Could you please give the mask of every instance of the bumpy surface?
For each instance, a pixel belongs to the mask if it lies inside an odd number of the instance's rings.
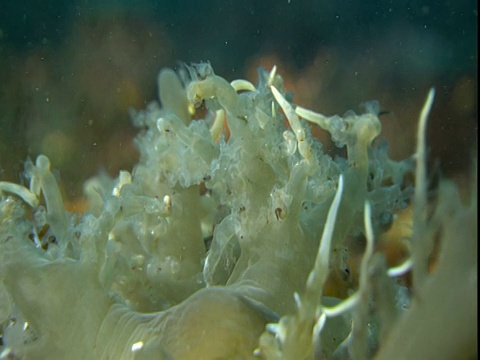
[[[30,188],[0,181],[0,315],[3,358],[50,359],[259,359],[368,358],[374,354],[390,360],[403,350],[411,357],[432,358],[447,346],[451,354],[470,354],[476,343],[476,327],[470,326],[476,310],[476,231],[476,200],[464,208],[452,184],[441,187],[439,198],[427,219],[423,143],[419,141],[413,232],[407,232],[407,253],[397,266],[389,269],[382,254],[376,251],[376,239],[395,222],[396,214],[412,203],[413,187],[404,181],[413,170],[413,160],[390,161],[385,144],[374,144],[381,129],[376,102],[368,103],[365,114],[326,117],[294,105],[275,71],[260,70],[257,87],[241,79],[230,83],[215,74],[208,63],[189,67],[179,76],[169,68],[159,74],[160,103],[153,102],[146,110],[133,114],[136,125],[142,129],[135,141],[142,157],[132,173],[123,170],[115,181],[102,175],[85,183],[85,192],[91,204],[91,211],[79,217],[66,212],[49,160],[42,155],[24,165]],[[328,131],[337,146],[347,148],[347,158],[332,159],[310,135],[306,120]],[[454,329],[465,325],[469,332],[459,341],[458,333],[446,338],[429,327],[444,316]],[[413,270],[413,286],[420,301],[395,279]],[[426,269],[434,247],[441,248],[437,267],[431,275]],[[421,116],[420,139],[424,136],[424,125],[434,96],[432,91]],[[352,242],[364,253],[355,268]],[[405,339],[415,328],[421,340]],[[457,292],[446,291],[446,280]]]

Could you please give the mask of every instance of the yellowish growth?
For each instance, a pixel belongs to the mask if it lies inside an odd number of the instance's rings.
[[[375,142],[381,129],[376,103],[371,103],[364,115],[326,116],[295,106],[274,67],[270,72],[260,69],[257,86],[241,79],[230,83],[215,74],[208,63],[187,67],[192,80],[184,86],[175,72],[166,68],[159,74],[160,100],[134,115],[134,123],[144,130],[134,139],[141,158],[132,171],[121,171],[117,179],[99,175],[84,184],[91,210],[79,217],[66,211],[48,157],[39,154],[34,165],[29,159],[24,166],[30,187],[0,181],[0,358],[51,359],[285,359],[453,358],[476,353],[477,216],[476,186],[470,204],[461,204],[454,184],[442,182],[435,202],[426,217],[425,124],[434,97],[431,91],[420,120],[415,194],[405,175],[413,170],[411,159],[399,162],[389,159],[386,145]],[[413,204],[413,216],[410,253],[391,268],[379,249],[392,219]],[[348,158],[332,159],[311,135],[307,121],[328,131],[337,147],[347,147]],[[331,273],[336,275],[343,298],[329,297],[325,290]],[[440,245],[437,266],[431,273],[426,271],[434,238]],[[414,293],[396,279],[411,270],[414,281]],[[360,257],[356,282],[352,277],[352,243]],[[202,112],[192,111],[202,105]]]

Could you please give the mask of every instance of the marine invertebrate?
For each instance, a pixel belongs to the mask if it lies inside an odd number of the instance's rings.
[[[163,70],[159,75],[160,101],[133,115],[135,123],[143,130],[135,140],[142,157],[132,172],[122,171],[117,179],[98,177],[87,182],[84,190],[92,205],[91,211],[78,218],[66,212],[47,157],[40,155],[34,164],[28,160],[25,166],[31,189],[4,182],[0,183],[0,315],[4,357],[37,358],[249,359],[365,358],[376,353],[385,358],[399,349],[395,339],[404,336],[395,327],[409,329],[415,324],[423,335],[434,312],[420,325],[408,313],[426,313],[444,295],[441,285],[446,276],[469,278],[458,289],[467,305],[462,313],[467,314],[476,296],[466,292],[476,283],[476,257],[452,250],[432,276],[423,270],[430,252],[426,246],[438,233],[447,250],[452,246],[451,230],[465,223],[463,249],[473,249],[476,225],[471,218],[476,212],[476,201],[464,208],[455,197],[451,184],[443,188],[431,220],[425,217],[425,179],[422,141],[417,152],[418,183],[414,206],[419,208],[411,241],[415,290],[426,304],[422,304],[394,279],[412,267],[410,259],[395,269],[387,269],[383,255],[372,251],[375,238],[381,234],[383,214],[406,208],[414,191],[403,179],[413,166],[411,158],[397,163],[389,159],[386,146],[372,143],[380,131],[377,104],[370,103],[365,114],[327,117],[295,106],[276,71],[259,70],[259,82],[256,87],[244,81],[228,82],[215,74],[208,63],[189,67],[191,80],[184,85],[172,70]],[[338,147],[347,146],[348,159],[332,159],[310,134],[304,118],[328,130]],[[366,239],[358,286],[349,282],[347,238]],[[324,291],[329,276],[338,275],[349,295],[344,299],[334,298]],[[408,351],[430,354],[424,345],[410,341]],[[195,107],[206,106],[206,118],[195,120]],[[448,229],[441,221],[454,208],[455,216],[449,218]],[[440,309],[451,314],[454,304],[450,302]],[[422,123],[426,121],[431,99],[425,106]],[[456,272],[441,271],[442,267],[456,266]],[[228,140],[224,133],[224,117],[230,132]]]

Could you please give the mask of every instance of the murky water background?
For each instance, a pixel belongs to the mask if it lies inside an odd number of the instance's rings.
[[[66,197],[74,199],[81,195],[83,182],[103,168],[113,176],[121,169],[131,169],[138,156],[131,142],[137,131],[130,123],[128,108],[142,108],[157,96],[156,81],[158,71],[165,66],[178,68],[179,64],[209,60],[217,73],[227,79],[244,78],[256,82],[256,67],[277,65],[297,103],[326,114],[343,113],[349,109],[359,111],[362,102],[377,98],[382,106],[383,137],[387,139],[394,157],[402,158],[412,154],[417,116],[429,87],[437,87],[437,97],[429,125],[429,141],[432,166],[444,173],[460,177],[468,171],[477,142],[477,4],[474,0],[448,1],[321,1],[317,0],[213,1],[75,1],[2,0],[0,4],[0,179],[21,182],[24,159],[43,153],[49,156],[62,181]],[[328,147],[329,141],[325,134],[317,132]]]

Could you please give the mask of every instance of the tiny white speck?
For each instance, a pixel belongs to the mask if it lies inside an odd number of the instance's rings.
[[[139,350],[142,349],[144,344],[143,341],[141,341],[134,343],[131,347],[131,351],[134,352]]]

